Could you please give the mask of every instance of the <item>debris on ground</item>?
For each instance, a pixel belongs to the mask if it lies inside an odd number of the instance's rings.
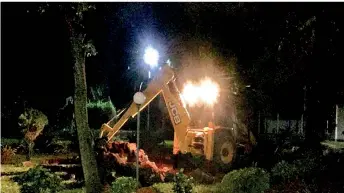
[[[116,163],[113,163],[115,167],[128,166],[134,166],[136,163],[136,145],[135,143],[123,142],[117,142],[107,143],[105,147],[101,148],[102,149],[103,159],[111,162],[112,161]],[[140,168],[150,168],[152,173],[156,174],[160,177],[161,181],[164,181],[166,174],[170,171],[172,171],[172,168],[166,167],[159,168],[154,161],[150,161],[148,156],[145,152],[144,150],[140,149],[139,152],[139,162]]]
[[[24,161],[26,162],[22,162],[23,166],[26,167],[32,167],[35,165],[30,161]]]

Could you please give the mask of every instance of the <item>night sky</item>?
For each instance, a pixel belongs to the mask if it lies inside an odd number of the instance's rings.
[[[19,95],[32,103],[41,107],[48,111],[52,108],[60,107],[64,105],[66,97],[73,95],[73,65],[70,54],[68,37],[63,19],[57,12],[51,11],[42,16],[29,10],[36,6],[31,3],[2,3],[2,56],[2,74],[3,104],[11,103]],[[141,66],[138,56],[146,44],[140,42],[140,37],[156,40],[162,36],[160,31],[164,28],[162,22],[175,20],[179,22],[181,18],[175,17],[174,8],[179,5],[170,6],[170,11],[163,11],[163,15],[157,18],[152,14],[161,14],[161,10],[156,11],[151,4],[142,4],[140,12],[135,12],[122,19],[118,15],[124,15],[129,6],[121,3],[114,3],[106,6],[100,5],[91,19],[87,22],[89,34],[94,40],[98,55],[87,59],[87,77],[88,85],[100,84],[104,82],[111,87],[111,93],[126,92],[114,99],[116,106],[121,106],[125,103],[129,102],[126,96],[133,88],[118,87],[113,89],[112,86],[120,84],[126,76],[123,72],[127,70],[128,66],[132,67],[137,63]]]
[[[276,88],[272,85],[266,84],[264,89],[274,98],[275,105],[286,111],[295,111],[299,112],[302,107],[303,93],[302,89],[305,83],[316,86],[313,95],[320,96],[314,98],[315,101],[319,99],[329,104],[338,101],[342,97],[337,93],[343,93],[343,85],[339,84],[342,75],[341,64],[343,64],[343,18],[344,8],[343,4],[297,3],[274,3],[245,4],[241,11],[232,13],[207,8],[199,12],[195,11],[192,18],[185,10],[189,3],[98,3],[97,10],[87,21],[88,33],[92,38],[98,52],[97,56],[87,59],[86,66],[87,82],[88,86],[103,83],[108,85],[111,98],[117,108],[125,107],[130,101],[137,85],[137,81],[132,81],[129,77],[136,77],[140,78],[143,74],[129,74],[127,67],[136,68],[143,64],[140,56],[148,42],[153,42],[161,52],[163,59],[168,58],[165,47],[172,38],[188,34],[200,33],[224,54],[231,52],[237,57],[240,69],[252,69],[253,63],[263,56],[269,48],[275,47],[280,37],[289,38],[285,20],[309,18],[313,15],[317,16],[316,32],[317,40],[312,56],[305,57],[287,65],[298,66],[305,70],[289,79],[286,84],[280,85]],[[73,95],[74,84],[73,75],[73,66],[65,23],[62,16],[57,11],[50,11],[42,15],[32,10],[38,6],[34,3],[1,3],[1,40],[2,113],[10,114],[17,110],[16,102],[25,100],[32,106],[43,111],[49,116],[54,116],[57,109],[62,107],[65,103],[65,98]],[[256,77],[241,77],[248,83],[253,85],[260,79]],[[269,72],[262,71],[262,77]],[[264,65],[275,65],[271,62]],[[332,43],[328,44],[330,38]]]

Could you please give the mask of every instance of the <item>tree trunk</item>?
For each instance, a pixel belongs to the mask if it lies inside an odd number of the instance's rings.
[[[73,55],[75,60],[74,69],[75,89],[74,104],[75,116],[75,120],[77,131],[82,165],[87,193],[97,193],[102,191],[102,187],[100,181],[95,154],[92,143],[93,143],[92,135],[88,125],[87,105],[87,89],[86,85],[85,64],[85,54],[83,48],[82,49],[83,40],[79,38],[71,38],[71,45],[74,52]]]
[[[34,144],[33,142],[27,142],[28,147],[28,151],[26,157],[26,161],[30,161],[33,154],[33,150]]]

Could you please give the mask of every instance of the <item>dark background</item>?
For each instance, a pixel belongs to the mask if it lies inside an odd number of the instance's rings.
[[[165,46],[171,38],[187,34],[191,37],[200,35],[209,41],[225,55],[230,52],[238,58],[238,69],[244,82],[262,91],[271,98],[270,105],[274,106],[273,111],[282,113],[286,117],[299,116],[302,110],[304,94],[303,87],[307,85],[307,102],[310,120],[318,120],[320,126],[329,117],[333,116],[333,104],[343,103],[343,80],[342,76],[343,52],[343,25],[344,7],[342,3],[221,3],[215,4],[203,3],[192,12],[187,11],[196,4],[186,3],[97,3],[95,13],[87,21],[88,34],[93,38],[98,55],[87,59],[87,83],[89,87],[101,83],[108,85],[108,91],[115,106],[119,108],[125,107],[131,100],[132,96],[144,74],[138,70],[128,71],[128,66],[135,69],[143,65],[140,56],[147,40],[154,42],[162,52],[162,58],[168,58]],[[2,136],[11,135],[12,129],[25,101],[29,105],[42,111],[50,117],[54,117],[57,110],[63,106],[67,97],[72,96],[74,87],[73,68],[66,25],[62,16],[56,11],[50,11],[42,15],[32,10],[37,7],[37,3],[1,3],[1,80]],[[313,17],[317,17],[310,30],[301,33],[296,32],[299,25]],[[311,36],[312,30],[315,35],[315,40],[310,52],[302,54],[301,48],[308,49],[309,44],[303,41]],[[265,59],[270,53],[281,58]],[[284,42],[282,51],[277,52],[280,41]],[[283,71],[280,78],[268,79]],[[281,83],[277,82],[281,79],[286,79]]]

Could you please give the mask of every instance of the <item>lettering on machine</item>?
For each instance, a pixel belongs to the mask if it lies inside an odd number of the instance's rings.
[[[173,120],[176,125],[180,123],[181,121],[178,111],[177,107],[176,106],[176,105],[171,102],[169,102],[169,108],[170,108],[173,119]]]

